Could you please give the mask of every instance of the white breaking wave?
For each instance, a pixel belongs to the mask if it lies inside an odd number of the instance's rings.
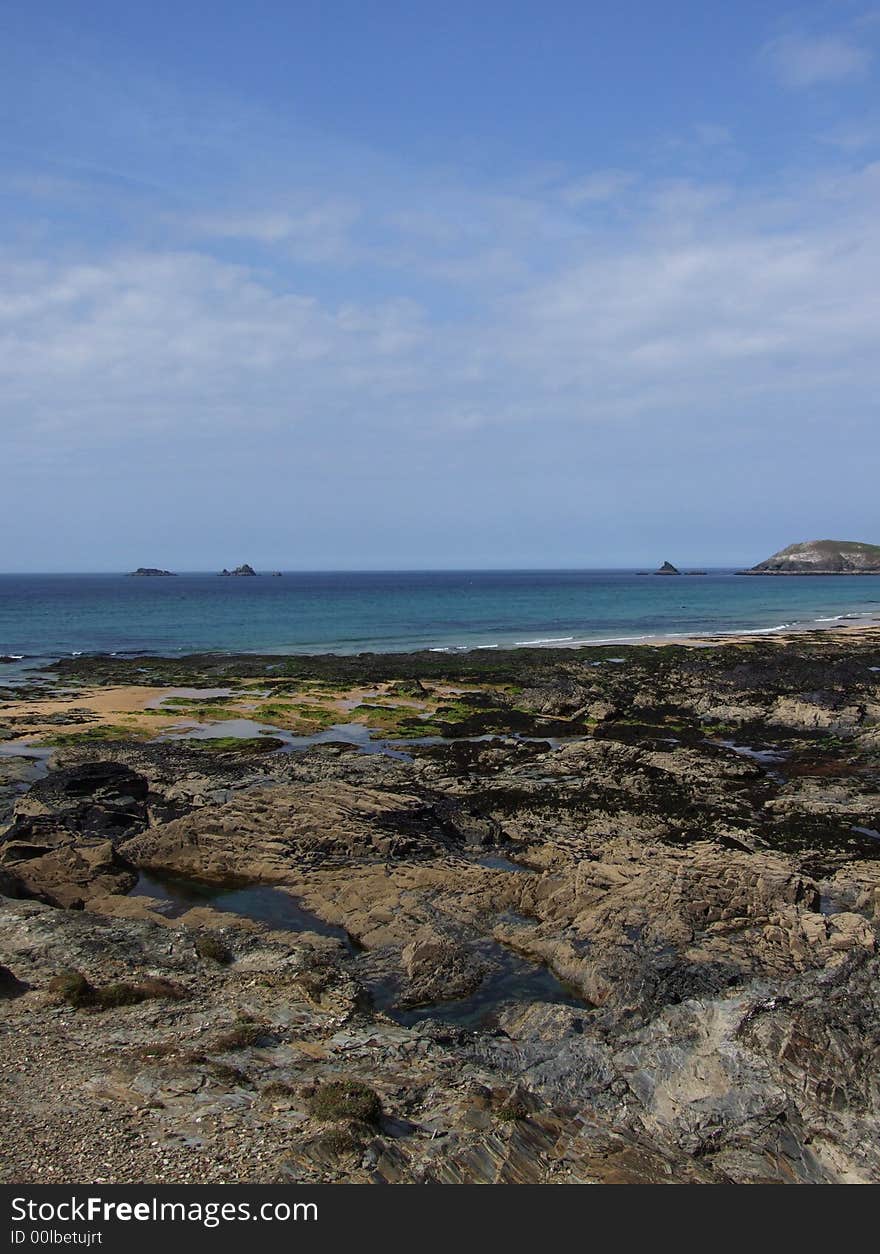
[[[655,636],[645,633],[645,634],[630,636],[617,636],[598,638],[592,638],[576,639],[572,642],[577,645],[623,644],[636,641],[656,638]]]
[[[504,643],[480,644],[458,644],[429,647],[427,651],[441,653],[466,652],[476,650],[565,645],[576,647],[584,646],[621,645],[633,644],[643,641],[674,640],[767,635],[786,631],[809,630],[809,623],[829,623],[847,620],[867,619],[872,620],[880,618],[879,614],[850,612],[829,616],[779,623],[771,626],[750,628],[727,628],[723,629],[708,627],[698,630],[644,632],[638,634],[580,638],[573,636],[533,638],[515,641],[511,644]],[[627,659],[612,658],[590,663],[595,666],[604,665],[610,662],[623,662]]]
[[[573,642],[574,638],[570,635],[565,637],[541,638],[522,641],[516,641],[514,647],[519,647],[533,645],[538,645],[554,643],[566,643]]]
[[[702,633],[707,635],[726,636],[769,634],[780,631],[789,630],[795,627],[796,623],[785,623],[765,628],[742,629],[718,631]]]
[[[844,613],[839,615],[821,617],[814,619],[815,622],[829,622],[847,620],[854,620],[864,618],[870,618],[874,616],[869,613]]]

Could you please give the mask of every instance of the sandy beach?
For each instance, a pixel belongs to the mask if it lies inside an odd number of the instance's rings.
[[[4,752],[11,753],[15,744],[71,743],[81,736],[109,731],[138,738],[155,738],[195,724],[235,720],[267,723],[287,731],[307,734],[331,723],[369,722],[369,714],[359,707],[380,703],[429,718],[445,700],[464,690],[451,683],[433,685],[430,699],[417,700],[389,692],[390,683],[313,688],[308,682],[293,691],[287,681],[280,687],[269,677],[258,679],[235,673],[234,659],[230,659],[226,669],[228,685],[214,695],[215,689],[192,690],[195,696],[177,695],[191,691],[172,684],[162,687],[131,684],[109,685],[80,680],[75,692],[57,692],[67,686],[50,684],[38,696],[6,699],[0,688],[0,720],[16,733],[7,740]],[[866,622],[836,624],[832,627],[777,631],[756,631],[720,636],[651,637],[635,640],[540,645],[539,651],[572,650],[588,659],[592,651],[616,648],[625,662],[630,650],[681,647],[691,649],[734,648],[747,650],[760,641],[782,650],[803,641],[844,647],[853,641],[880,646],[880,619]]]

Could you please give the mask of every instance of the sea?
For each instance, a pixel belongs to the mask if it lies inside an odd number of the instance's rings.
[[[134,577],[122,574],[0,574],[0,654],[26,660],[93,653],[177,655],[201,651],[297,653],[491,649],[510,647],[642,642],[680,636],[783,632],[880,619],[880,576],[745,577],[728,570],[711,570],[704,575],[657,576],[630,570],[485,571],[264,573],[253,577],[221,577],[214,573],[190,573],[167,577]]]

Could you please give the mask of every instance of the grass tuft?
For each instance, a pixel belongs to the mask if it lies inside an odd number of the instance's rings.
[[[54,977],[49,986],[49,991],[55,1000],[78,1009],[88,1009],[102,1010],[134,1005],[150,999],[182,1000],[187,992],[179,985],[160,977],[146,977],[137,981],[119,981],[100,987],[95,986],[79,971],[67,970]]]
[[[324,1122],[336,1122],[349,1121],[374,1125],[378,1123],[382,1113],[381,1101],[375,1091],[363,1082],[355,1079],[342,1079],[323,1082],[308,1098],[309,1113],[315,1118]]]
[[[221,965],[229,965],[234,959],[234,955],[225,942],[212,932],[205,932],[197,935],[195,941],[196,952],[200,958],[206,959]]]

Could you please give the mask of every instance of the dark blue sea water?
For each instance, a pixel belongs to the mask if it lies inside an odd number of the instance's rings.
[[[777,630],[792,626],[825,626],[848,617],[880,617],[880,577],[744,577],[718,570],[703,576],[660,577],[621,571],[505,571],[501,572],[287,573],[283,577],[223,578],[213,574],[188,574],[170,578],[134,578],[123,575],[0,575],[0,654],[49,657],[82,652],[151,652],[167,654],[201,651],[347,652],[494,647],[524,644],[638,640],[669,635]]]

